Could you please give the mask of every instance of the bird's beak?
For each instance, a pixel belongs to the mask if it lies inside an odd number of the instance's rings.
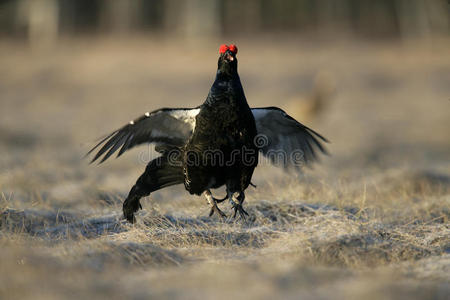
[[[235,58],[234,57],[232,53],[228,51],[225,53],[225,58],[224,56],[225,60],[226,60],[230,62],[234,61]]]

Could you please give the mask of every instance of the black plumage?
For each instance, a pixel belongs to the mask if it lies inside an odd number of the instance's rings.
[[[298,169],[305,163],[311,162],[317,159],[316,150],[327,153],[320,141],[327,141],[324,137],[296,121],[279,108],[273,107],[250,109],[237,71],[236,46],[221,45],[218,68],[215,80],[204,103],[196,108],[182,108],[176,109],[166,108],[147,113],[103,138],[88,154],[99,148],[91,162],[98,160],[102,163],[119,149],[118,156],[134,146],[145,143],[154,143],[161,156],[150,162],[131,190],[123,205],[123,212],[126,219],[131,222],[135,221],[134,213],[140,208],[140,199],[159,189],[176,184],[183,184],[191,194],[205,195],[211,207],[210,216],[215,212],[221,215],[226,216],[216,205],[228,198],[234,209],[234,217],[238,211],[243,218],[247,214],[242,207],[245,196],[244,192],[251,183],[252,174],[258,163],[259,152],[268,157],[271,162],[288,169]],[[218,188],[226,185],[227,194],[224,199],[217,199],[212,196],[210,189]]]

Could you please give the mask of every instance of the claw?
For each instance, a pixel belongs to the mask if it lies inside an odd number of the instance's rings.
[[[241,205],[241,211],[240,212],[247,216],[249,216],[248,212],[245,211],[242,207]]]
[[[204,192],[204,194],[206,197],[206,199],[211,208],[211,209],[209,213],[209,217],[210,217],[215,213],[213,212],[217,212],[217,214],[224,218],[226,218],[226,214],[225,214],[218,208],[217,204],[218,202],[222,202],[224,200],[218,199],[218,200],[214,198],[209,190],[208,190]]]
[[[225,218],[227,217],[226,214],[221,211],[217,206],[217,205],[213,206],[212,205],[209,215],[210,218],[214,213],[215,212],[221,216],[221,217]]]
[[[240,217],[245,220],[247,215],[248,217],[249,215],[243,208],[241,204],[234,204],[233,207],[234,211],[233,218],[236,218],[237,212],[239,212]]]
[[[238,211],[241,218],[241,219],[245,220],[247,215],[248,216],[250,215],[244,210],[242,205],[245,199],[245,195],[243,191],[241,191],[237,197],[234,197],[230,198],[230,202],[232,205],[232,209],[234,209],[233,219],[234,217],[235,219]]]

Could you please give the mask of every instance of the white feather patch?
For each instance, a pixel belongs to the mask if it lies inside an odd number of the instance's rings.
[[[184,122],[190,124],[193,129],[195,128],[195,123],[196,121],[195,117],[197,116],[200,111],[200,109],[198,108],[197,109],[183,110],[175,110],[171,112],[170,113],[171,116]]]

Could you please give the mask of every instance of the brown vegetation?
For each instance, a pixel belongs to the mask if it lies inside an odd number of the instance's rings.
[[[265,164],[258,168],[254,179],[257,189],[248,189],[246,207],[252,218],[245,222],[206,217],[209,209],[203,198],[186,195],[182,187],[168,188],[143,200],[144,210],[139,213],[136,227],[121,220],[121,202],[153,152],[145,147],[135,149],[119,159],[100,166],[90,165],[81,158],[97,138],[145,112],[163,106],[194,106],[203,101],[214,76],[217,48],[214,43],[194,48],[186,47],[181,53],[179,43],[131,40],[69,41],[49,50],[27,50],[16,44],[3,44],[0,48],[0,192],[0,298],[43,299],[75,298],[207,298],[398,299],[446,299],[449,293],[450,273],[450,141],[448,137],[450,80],[449,42],[440,40],[407,44],[335,43],[311,47],[300,41],[283,42],[237,41],[240,73],[251,106],[284,105],[293,93],[307,94],[313,89],[314,75],[326,69],[335,81],[335,94],[313,128],[331,140],[329,157],[300,177],[293,177]],[[223,209],[230,214],[228,203]]]

